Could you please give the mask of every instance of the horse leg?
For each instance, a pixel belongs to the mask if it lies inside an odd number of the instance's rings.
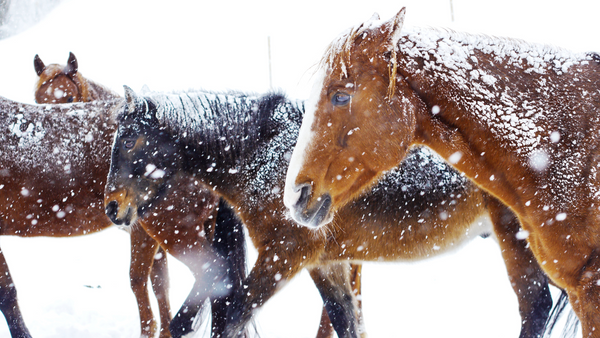
[[[140,225],[131,227],[131,252],[130,275],[130,284],[137,301],[141,328],[141,337],[146,338],[150,338],[154,337],[157,331],[157,325],[152,312],[149,296],[148,286],[148,282],[153,263],[154,258],[159,247],[158,243],[145,232]],[[164,302],[168,303],[168,298],[166,294],[159,298],[157,295],[159,304]],[[161,330],[161,337],[170,337],[168,332],[164,335],[162,331],[167,331],[169,330]],[[167,325],[168,321],[160,324]],[[157,281],[157,286],[162,284]],[[164,277],[159,274],[158,276]]]
[[[362,264],[350,264],[351,269],[350,274],[352,290],[357,300],[357,305],[358,315],[357,319],[359,324],[359,331],[361,332],[361,336],[366,336],[366,332],[364,328],[364,319],[362,313],[362,303],[361,299],[362,295],[361,290],[361,282]],[[319,327],[316,338],[333,338],[334,330],[333,326],[329,317],[325,306],[323,306]]]
[[[220,257],[224,259],[226,263],[226,278],[227,282],[230,286],[229,292],[212,298],[211,308],[212,316],[212,337],[220,337],[224,333],[227,321],[228,304],[230,304],[232,295],[241,291],[243,281],[246,276],[246,250],[245,237],[243,225],[230,206],[221,198],[219,204],[214,233],[212,240],[212,246]]]
[[[221,282],[223,273],[221,270],[223,266],[221,259],[214,250],[205,243],[201,245],[188,247],[185,251],[181,252],[175,251],[170,249],[172,254],[180,261],[188,267],[194,276],[194,283],[190,292],[171,321],[169,328],[172,337],[177,338],[182,337],[194,331],[194,320],[204,305],[205,301],[209,296],[216,283]],[[213,217],[205,220],[202,228],[205,229],[207,238],[212,238],[214,235],[215,222],[217,217]]]
[[[152,284],[152,288],[158,302],[160,322],[161,324],[160,329],[159,338],[167,338],[171,337],[169,326],[172,319],[168,292],[170,286],[169,282],[167,254],[163,248],[159,246],[152,263],[152,269],[150,273],[150,277]]]
[[[0,310],[3,314],[7,322],[12,338],[32,338],[24,322],[17,300],[17,292],[10,274],[7,263],[0,248]]]
[[[520,338],[543,338],[545,326],[552,306],[552,300],[548,284],[548,278],[529,249],[527,241],[523,239],[519,239],[517,234],[520,230],[520,223],[516,216],[510,209],[494,198],[488,198],[488,208],[506,267],[511,285],[518,298],[521,326]]]
[[[313,266],[322,252],[324,246],[310,246],[304,242],[305,246],[295,243],[288,242],[280,245],[269,241],[269,246],[259,248],[259,254],[254,266],[239,291],[234,293],[227,314],[227,324],[223,336],[229,338],[242,336],[246,331],[246,326],[252,318],[255,309],[260,307],[276,293],[280,286],[293,277],[305,266]],[[293,250],[287,248],[295,248]]]
[[[345,337],[358,337],[359,334],[358,313],[357,303],[352,289],[351,272],[351,266],[347,263],[338,263],[325,266],[318,266],[310,270],[310,274],[322,297],[328,315],[335,330],[340,338]]]
[[[566,287],[570,302],[581,323],[583,333],[582,337],[592,337],[596,338],[600,337],[600,309],[598,305],[600,292],[600,255],[594,251],[590,256],[581,274],[579,282],[576,286],[572,286]]]

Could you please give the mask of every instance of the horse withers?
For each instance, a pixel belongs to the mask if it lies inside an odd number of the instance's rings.
[[[302,102],[293,102],[280,95],[249,96],[242,94],[219,94],[203,92],[188,92],[176,94],[150,93],[140,97],[126,87],[126,102],[119,114],[119,125],[113,146],[111,167],[105,200],[109,217],[117,223],[127,223],[152,210],[152,201],[163,196],[171,177],[187,172],[226,199],[241,217],[258,252],[258,259],[244,283],[243,292],[234,296],[230,308],[225,336],[234,337],[243,328],[254,312],[302,269],[307,267],[323,299],[338,336],[355,337],[362,333],[357,317],[356,299],[348,284],[348,262],[416,260],[434,256],[458,247],[466,241],[493,230],[477,221],[480,216],[490,215],[501,246],[512,285],[518,297],[522,319],[521,337],[541,337],[552,302],[545,277],[524,241],[519,239],[519,222],[509,209],[471,183],[426,149],[415,149],[401,167],[386,174],[374,190],[361,196],[339,211],[331,224],[316,230],[299,226],[288,217],[281,196],[288,160],[297,138],[304,110]],[[157,178],[147,173],[149,168],[161,171]]]
[[[330,45],[324,57],[310,106],[290,162],[284,199],[294,219],[303,224],[316,228],[331,220],[334,213],[375,182],[382,174],[402,161],[411,145],[420,144],[430,147],[482,188],[498,198],[516,213],[523,229],[521,236],[526,238],[537,260],[554,283],[567,291],[570,301],[582,324],[584,336],[600,337],[600,273],[600,233],[598,229],[600,186],[596,172],[600,165],[598,153],[600,125],[599,102],[600,67],[594,54],[576,54],[563,49],[511,40],[432,29],[402,30],[405,9],[393,18],[383,22],[376,17],[345,32]]]

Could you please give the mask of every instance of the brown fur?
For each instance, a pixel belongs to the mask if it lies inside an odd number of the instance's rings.
[[[415,51],[400,44],[397,57],[398,74],[394,96],[386,99],[389,80],[390,56],[388,46],[398,34],[405,14],[402,10],[395,18],[366,30],[364,35],[339,44],[348,46],[349,58],[342,70],[345,53],[334,55],[327,70],[311,130],[319,137],[310,141],[302,154],[304,163],[293,183],[311,185],[310,205],[314,205],[316,197],[329,194],[332,198],[332,210],[338,209],[371,184],[382,172],[395,166],[403,159],[409,146],[416,144],[426,145],[447,159],[458,152],[463,155],[452,164],[512,209],[529,235],[528,241],[533,252],[545,271],[556,284],[567,291],[572,305],[582,323],[584,336],[600,337],[600,309],[598,300],[600,275],[600,235],[597,190],[598,145],[600,97],[597,89],[600,82],[600,65],[590,57],[560,59],[565,51],[546,49],[551,57],[559,63],[574,61],[566,70],[552,62],[541,62],[541,68],[526,71],[532,64],[496,54],[490,54],[474,45],[468,73],[493,75],[494,82],[485,81],[482,77],[472,78],[463,84],[455,82],[457,71],[437,60],[435,47],[422,51],[419,57],[414,56]],[[520,128],[517,133],[490,126],[472,103],[478,100],[498,114],[509,108],[514,108],[515,124],[525,120],[530,111],[543,111],[536,123],[537,132],[531,138],[524,137],[533,129]],[[548,165],[539,170],[530,165],[534,151],[544,150]],[[332,94],[345,92],[353,98],[347,106],[331,105]],[[334,141],[357,126],[361,129],[341,146]],[[496,46],[505,46],[507,50],[523,43],[497,39]],[[347,174],[341,182],[329,179],[342,171],[342,166],[347,166]],[[512,105],[499,98],[500,93],[507,93]],[[560,140],[552,140],[552,131],[560,132]],[[401,41],[410,46],[409,37],[403,36]],[[352,156],[356,160],[349,164],[344,160]],[[537,145],[536,150],[527,149],[532,144]],[[499,232],[499,237],[508,237],[507,233]],[[462,47],[469,45],[464,38]]]

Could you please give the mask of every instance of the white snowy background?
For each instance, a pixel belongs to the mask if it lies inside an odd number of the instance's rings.
[[[11,9],[11,18],[3,33],[17,33],[0,41],[0,95],[20,102],[33,103],[34,72],[33,57],[38,53],[45,63],[65,63],[70,50],[78,57],[81,74],[121,93],[124,83],[138,91],[145,84],[153,90],[173,90],[198,89],[264,92],[270,89],[268,49],[268,36],[271,43],[272,87],[294,98],[307,99],[314,67],[328,43],[346,28],[368,19],[375,12],[388,19],[403,6],[407,6],[406,26],[440,26],[468,32],[511,37],[556,45],[579,51],[600,51],[597,20],[600,3],[594,0],[548,1],[507,0],[501,1],[452,0],[455,21],[451,20],[450,0],[423,1],[356,0],[253,1],[63,0],[50,10],[57,1],[22,0],[20,5]],[[508,282],[498,247],[493,239],[477,239],[454,253],[414,263],[366,263],[363,272],[363,303],[367,329],[370,337],[517,337],[520,326],[516,299]],[[18,290],[20,305],[33,337],[90,337],[137,337],[139,333],[137,309],[128,281],[129,235],[114,228],[97,234],[74,238],[26,238],[2,237],[0,242]],[[307,273],[303,272],[263,307],[256,318],[261,337],[314,337],[321,311],[321,300]],[[175,313],[191,286],[192,278],[186,267],[170,256],[171,304]],[[0,338],[9,337],[7,326],[0,320]],[[207,337],[208,333],[202,329],[196,337]],[[29,22],[34,14],[38,22]]]

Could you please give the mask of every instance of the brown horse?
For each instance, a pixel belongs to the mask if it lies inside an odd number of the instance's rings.
[[[78,71],[78,63],[74,53],[69,53],[69,57],[66,65],[52,64],[46,66],[37,54],[34,58],[34,68],[39,78],[36,85],[35,98],[36,103],[60,103],[83,102],[89,102],[95,100],[110,100],[118,98],[120,96],[103,86],[85,78]]]
[[[288,217],[280,195],[285,182],[286,165],[297,137],[303,113],[302,103],[295,103],[275,94],[257,97],[196,92],[176,94],[149,94],[140,98],[126,87],[126,105],[120,110],[118,131],[115,138],[105,200],[107,214],[117,224],[132,222],[150,210],[154,199],[163,197],[162,187],[168,186],[171,177],[182,172],[192,174],[201,182],[209,186],[233,205],[247,227],[259,256],[244,285],[243,292],[234,296],[228,316],[227,337],[236,336],[255,309],[263,304],[288,280],[292,278],[303,268],[307,268],[320,293],[339,337],[356,337],[360,332],[356,319],[355,301],[343,263],[350,261],[390,261],[423,259],[455,248],[472,238],[492,231],[476,220],[483,215],[490,214],[501,247],[513,288],[518,296],[522,321],[521,337],[541,337],[552,301],[549,294],[547,280],[521,236],[518,220],[505,206],[479,189],[425,148],[415,150],[398,170],[391,171],[380,180],[376,188],[342,208],[334,217],[334,221],[317,231],[299,226]],[[145,174],[148,165],[161,171],[160,177],[153,178]]]
[[[318,226],[332,219],[334,213],[371,185],[385,171],[394,167],[404,159],[410,146],[418,143],[430,147],[459,170],[511,208],[518,216],[532,251],[549,277],[568,293],[571,304],[582,323],[584,336],[600,337],[600,230],[598,226],[600,194],[597,172],[599,161],[600,56],[593,54],[575,54],[561,49],[511,40],[478,36],[433,29],[417,29],[401,32],[405,9],[393,18],[383,22],[375,18],[348,31],[333,42],[325,55],[320,77],[290,163],[285,193],[286,203],[295,219],[304,224]]]
[[[78,63],[74,54],[70,53],[67,65],[63,66],[56,64],[45,66],[37,54],[34,59],[34,67],[39,77],[35,94],[37,103],[59,103],[91,101],[96,99],[105,100],[121,97],[103,86],[83,77],[78,71]],[[166,256],[163,249],[159,245],[157,255],[158,259],[152,264],[137,258],[132,260],[131,270],[132,280],[141,288],[134,288],[138,304],[142,326],[142,332],[153,317],[147,292],[146,281],[139,280],[148,273],[148,267],[152,265],[153,269],[161,268],[161,273],[152,273],[154,291],[163,293],[156,293],[160,309],[169,309],[169,298],[164,289],[154,285],[168,285],[166,261]],[[189,229],[185,231],[179,230],[181,235],[173,237],[174,234],[166,231],[160,221],[141,222],[141,227],[133,227],[132,234],[132,243],[136,244],[135,250],[139,250],[140,245],[149,250],[154,250],[157,243],[147,244],[150,240],[146,235],[146,231],[160,243],[173,243],[174,240],[186,242],[188,245],[195,246],[195,232]],[[333,336],[334,331],[324,306],[318,332],[316,338],[325,338]],[[350,273],[352,289],[355,295],[360,295],[360,265],[352,264]],[[168,212],[164,210],[160,214],[163,219],[166,212],[171,214],[168,219],[178,220],[182,218],[174,213],[180,212],[187,216],[192,212],[182,199],[178,204],[186,208]],[[161,327],[166,327],[170,319],[170,311],[161,311]],[[238,257],[232,258],[237,262],[245,261],[245,254],[237,253]],[[245,267],[240,266],[231,274],[241,274],[245,271]],[[192,320],[192,312],[188,310],[189,316],[185,319],[177,319],[182,322]],[[147,260],[151,251],[138,253]],[[169,225],[170,230],[183,225],[174,223]],[[194,196],[194,187],[191,191],[187,191],[187,197]],[[183,264],[197,264],[188,259]],[[209,222],[206,226],[209,232],[212,228]],[[218,249],[221,243],[212,241]],[[230,228],[235,225],[225,225],[224,228]],[[199,219],[188,217],[184,219],[193,220]],[[359,300],[358,305],[360,314],[361,304]],[[186,226],[196,227],[194,223]],[[185,324],[181,323],[173,326],[181,326]],[[185,239],[184,233],[190,236]],[[213,236],[208,236],[210,242]],[[234,245],[233,251],[238,250]],[[362,316],[357,320],[362,321]],[[215,202],[209,200],[209,204]],[[217,312],[214,316],[220,316]],[[170,333],[165,330],[164,334]]]

